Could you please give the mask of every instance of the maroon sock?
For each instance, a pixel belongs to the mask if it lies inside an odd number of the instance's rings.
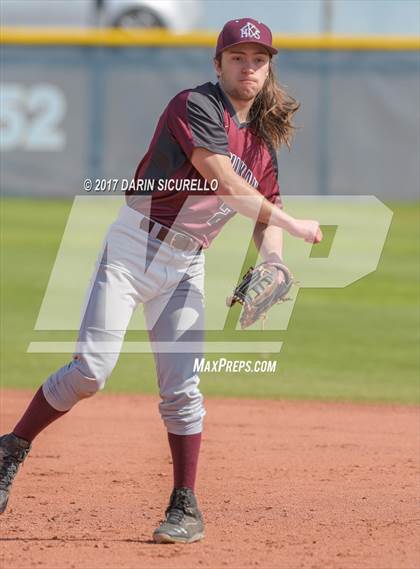
[[[51,423],[66,413],[68,411],[62,412],[55,409],[46,401],[41,386],[36,393],[22,417],[13,430],[13,434],[29,442],[30,442],[43,430]]]
[[[174,488],[187,487],[194,491],[198,460],[201,440],[201,433],[190,435],[179,435],[168,433],[168,438],[171,450],[173,464]]]

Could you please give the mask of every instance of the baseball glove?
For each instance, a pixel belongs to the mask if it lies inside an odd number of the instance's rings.
[[[292,275],[287,267],[280,263],[273,263],[263,262],[255,267],[251,267],[243,277],[241,281],[236,287],[232,296],[226,299],[226,303],[229,308],[237,302],[241,303],[243,308],[240,320],[241,328],[245,329],[260,319],[265,319],[267,313],[273,305],[290,299],[285,297],[295,281]],[[284,279],[279,282],[278,273],[283,272]]]

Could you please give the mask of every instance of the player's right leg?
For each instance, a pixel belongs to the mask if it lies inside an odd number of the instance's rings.
[[[129,274],[120,269],[108,264],[107,255],[106,245],[98,263],[87,296],[78,338],[77,348],[72,361],[52,374],[38,390],[24,414],[11,433],[0,437],[0,514],[6,509],[12,483],[21,464],[29,452],[33,439],[51,423],[66,413],[80,400],[90,397],[103,388],[117,361],[127,326],[139,299]],[[108,236],[107,245],[113,244],[114,234],[111,230]]]
[[[159,409],[167,430],[173,466],[173,488],[168,506],[165,512],[165,520],[154,530],[153,539],[159,543],[190,543],[204,538],[204,521],[194,494],[204,415],[203,397],[199,389],[199,377],[195,369],[195,360],[203,357],[204,343],[204,254],[189,255],[173,251],[168,273],[167,287],[157,296],[143,306],[155,359],[161,400]]]

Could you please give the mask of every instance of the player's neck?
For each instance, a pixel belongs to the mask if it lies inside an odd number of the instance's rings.
[[[235,111],[235,115],[240,123],[244,123],[248,121],[248,114],[255,99],[248,101],[244,101],[233,97],[224,90],[223,86],[219,79],[219,84],[224,94],[228,99],[232,106]]]
[[[236,112],[236,117],[240,123],[244,123],[248,121],[248,114],[251,107],[254,101],[255,100],[247,101],[237,100],[232,98],[228,96],[231,103]]]

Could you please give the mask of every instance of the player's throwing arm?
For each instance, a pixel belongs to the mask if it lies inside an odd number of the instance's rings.
[[[319,243],[323,236],[318,222],[314,220],[304,220],[294,218],[275,205],[270,202],[260,193],[235,172],[228,157],[213,153],[203,148],[196,148],[192,154],[191,161],[194,166],[207,181],[216,179],[218,183],[217,193],[227,205],[239,213],[254,220],[267,225],[273,225],[284,229],[291,235],[311,243]]]

